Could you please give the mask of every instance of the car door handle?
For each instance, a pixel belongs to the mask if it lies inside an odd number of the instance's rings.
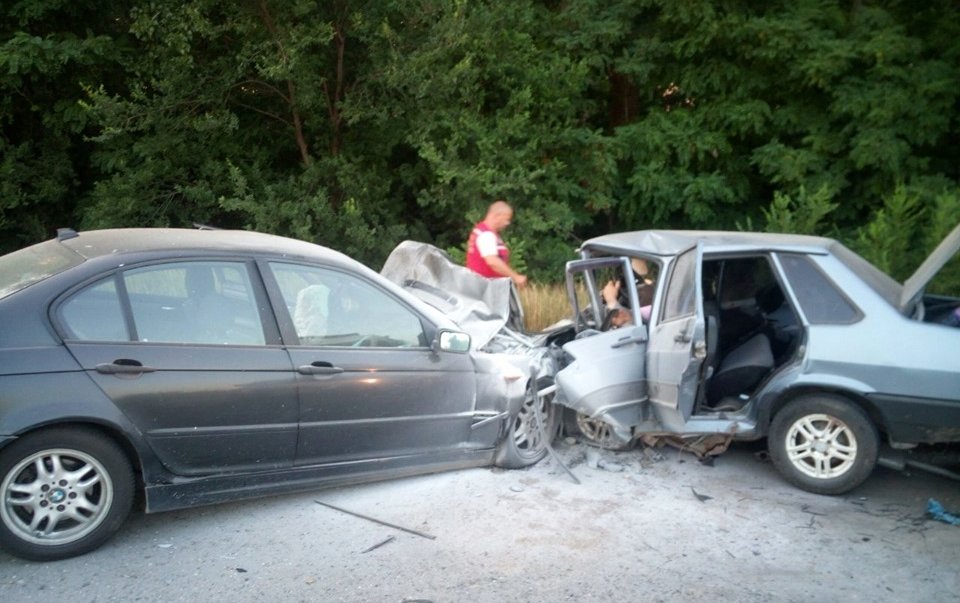
[[[692,335],[682,332],[674,336],[674,341],[680,343],[689,343],[692,339]]]
[[[302,365],[297,368],[298,372],[305,375],[329,375],[338,374],[344,372],[343,368],[333,366],[330,362],[317,361],[307,365]]]
[[[626,346],[634,343],[638,344],[643,343],[647,340],[643,335],[638,335],[636,336],[630,336],[621,338],[609,346],[614,349]]]
[[[103,374],[137,374],[154,372],[158,369],[151,367],[143,366],[139,361],[128,359],[118,359],[110,363],[105,363],[97,364],[95,368],[96,371]]]

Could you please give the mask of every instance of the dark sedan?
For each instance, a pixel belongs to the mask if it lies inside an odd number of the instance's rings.
[[[0,257],[0,545],[14,555],[45,561],[89,552],[109,538],[123,522],[139,489],[143,491],[147,513],[305,488],[490,464],[517,468],[537,461],[545,453],[534,416],[554,411],[532,392],[536,374],[528,358],[471,351],[470,337],[444,315],[347,256],[313,244],[252,232],[162,229],[133,229],[86,232],[61,231],[55,239]]]

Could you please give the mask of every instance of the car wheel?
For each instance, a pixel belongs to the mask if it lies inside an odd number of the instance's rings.
[[[842,494],[863,483],[874,469],[878,456],[879,438],[876,428],[864,411],[845,399],[827,395],[799,397],[778,412],[771,423],[768,444],[771,460],[780,473],[791,483],[805,490],[820,494]]]
[[[630,446],[632,442],[623,442],[618,438],[609,424],[601,420],[595,419],[591,419],[588,415],[581,413],[576,413],[576,426],[582,436],[589,442],[601,448],[611,450],[627,450]]]
[[[27,559],[43,561],[67,558],[85,553],[98,547],[117,531],[130,511],[134,492],[134,475],[125,454],[114,442],[92,431],[83,429],[53,428],[24,436],[0,451],[0,545],[10,553]]]
[[[517,415],[513,418],[506,436],[498,448],[493,461],[498,466],[506,468],[522,468],[536,463],[547,454],[547,443],[544,439],[544,434],[551,439],[556,435],[559,425],[560,409],[552,401],[555,394],[551,393],[543,396],[537,396],[532,386],[528,391]],[[537,383],[536,390],[544,389],[554,383],[548,378],[542,378]],[[538,416],[544,423],[542,431],[539,425]]]

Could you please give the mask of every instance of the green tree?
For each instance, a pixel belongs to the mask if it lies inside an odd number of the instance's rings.
[[[58,227],[76,225],[75,202],[93,183],[88,158],[92,146],[83,138],[96,130],[78,103],[85,96],[84,85],[114,78],[125,47],[123,19],[118,19],[117,2],[74,3],[57,0],[6,2],[0,8],[0,254],[46,238]]]
[[[313,0],[206,0],[69,3],[63,0],[18,0],[0,7],[0,233],[5,250],[49,236],[54,226],[183,226],[196,222],[264,230],[327,244],[376,266],[402,238],[415,238],[457,250],[492,199],[507,198],[518,210],[506,238],[536,280],[556,280],[580,239],[605,232],[653,227],[726,228],[757,223],[768,228],[828,234],[878,247],[879,258],[904,258],[893,239],[882,235],[898,194],[917,199],[914,240],[933,238],[935,228],[954,220],[960,168],[958,97],[960,74],[960,7],[948,0],[935,0],[920,7],[892,1],[616,0],[545,1]]]
[[[960,221],[960,195],[955,187],[951,190],[944,190],[932,198],[925,199],[923,195],[928,192],[925,188],[915,189],[900,184],[891,194],[884,197],[882,207],[878,208],[868,222],[858,229],[852,247],[867,259],[899,281],[907,279],[942,240]],[[960,293],[960,261],[954,261],[941,272],[935,281],[934,291]]]
[[[196,222],[273,231],[323,243],[368,260],[404,233],[399,211],[388,203],[392,183],[381,131],[362,127],[365,116],[350,115],[347,97],[364,94],[368,55],[355,31],[366,27],[363,17],[378,11],[376,3],[247,1],[233,4],[210,0],[193,0],[182,3],[141,2],[131,10],[130,31],[137,47],[125,67],[132,75],[118,88],[103,86],[90,90],[89,111],[101,128],[93,158],[102,175],[83,206],[86,227],[127,224],[184,225]]]
[[[824,191],[837,206],[831,217],[843,231],[863,221],[898,181],[921,187],[942,175],[956,182],[959,153],[951,140],[957,133],[958,59],[956,37],[960,11],[954,3],[934,2],[919,10],[893,2],[842,3],[813,0],[769,3],[649,0],[639,3],[632,32],[624,35],[614,69],[628,78],[637,91],[636,120],[617,128],[616,138],[623,150],[623,190],[617,212],[629,229],[646,225],[730,226],[747,216],[758,217],[775,191],[794,196],[801,190]]]
[[[461,248],[473,223],[482,218],[488,204],[496,199],[507,199],[516,209],[514,224],[504,235],[536,278],[557,279],[557,267],[572,254],[575,229],[585,226],[612,204],[611,185],[616,172],[607,137],[602,132],[603,99],[591,95],[596,70],[586,54],[573,52],[555,31],[568,26],[567,16],[536,3],[409,3],[420,11],[403,11],[404,22],[383,23],[376,62],[384,67],[379,102],[388,107],[392,117],[404,125],[400,147],[410,160],[402,172],[418,212],[429,223],[428,236],[442,246]]]

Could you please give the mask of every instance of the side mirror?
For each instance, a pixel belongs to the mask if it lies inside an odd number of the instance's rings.
[[[435,353],[440,351],[458,353],[466,353],[470,350],[471,342],[471,338],[469,334],[463,332],[447,330],[441,330],[437,338],[431,346]]]

